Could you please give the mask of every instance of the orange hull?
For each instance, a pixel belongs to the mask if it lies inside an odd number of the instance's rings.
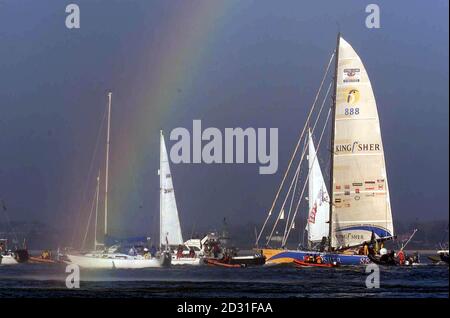
[[[205,262],[206,264],[214,266],[220,266],[230,268],[240,268],[243,267],[239,264],[229,264],[225,263],[215,260],[210,259],[206,259]]]
[[[294,263],[299,266],[317,267],[321,267],[330,268],[338,266],[334,264],[324,263],[319,263],[321,264],[316,263],[312,263],[296,260],[294,260]]]
[[[29,263],[34,263],[51,264],[55,264],[60,263],[60,262],[50,259],[44,259],[40,257],[31,257],[33,256],[29,257]]]

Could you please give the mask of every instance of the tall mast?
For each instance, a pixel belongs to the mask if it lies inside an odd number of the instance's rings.
[[[337,36],[337,40],[335,56],[335,63],[334,84],[332,102],[331,116],[332,124],[331,132],[330,149],[330,181],[329,179],[330,185],[329,187],[330,191],[329,198],[330,196],[329,213],[329,249],[331,252],[332,246],[332,219],[333,199],[334,201],[333,194],[333,165],[335,129],[335,117],[336,105],[337,85],[339,54],[339,47],[340,43],[341,33],[339,32]]]
[[[163,209],[162,205],[163,203],[163,199],[162,197],[163,193],[162,174],[162,155],[163,149],[162,151],[163,136],[163,132],[164,131],[160,130],[160,162],[158,174],[159,174],[160,192],[160,201],[159,208],[160,206],[159,216],[160,224],[159,228],[160,232],[160,250],[162,250],[163,243],[161,239],[163,236],[161,232],[162,228],[162,213]]]
[[[107,234],[107,227],[108,205],[108,187],[109,165],[109,158],[110,136],[110,131],[111,109],[111,104],[112,92],[108,92],[108,113],[107,132],[106,149],[105,180],[105,201],[104,208],[105,206],[104,217],[104,231],[105,237]]]
[[[98,217],[98,207],[99,203],[100,177],[100,171],[97,177],[96,197],[96,203],[95,214],[95,218],[94,237],[94,250],[98,249],[97,248],[98,243],[97,240],[97,235]]]
[[[311,200],[313,199],[312,194],[312,181],[311,174],[308,180],[308,212],[306,218],[306,226],[308,234],[308,248],[311,249],[312,245],[311,241],[309,240],[310,234],[310,229],[309,214],[311,213],[310,204]],[[310,141],[311,133],[311,129],[312,128],[308,127],[308,154],[310,154],[310,148],[311,146]],[[308,157],[308,174],[310,174],[312,169],[311,162],[314,159],[309,156]],[[304,234],[303,236],[303,242],[304,240]]]

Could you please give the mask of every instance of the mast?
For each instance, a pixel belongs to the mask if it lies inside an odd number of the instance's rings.
[[[96,203],[95,214],[95,218],[94,237],[94,250],[98,249],[97,248],[97,245],[99,245],[97,242],[97,235],[98,217],[98,211],[99,199],[99,195],[100,175],[100,171],[97,177],[96,197]]]
[[[162,161],[163,151],[162,147],[163,139],[163,132],[164,131],[160,130],[160,163],[158,172],[159,176],[160,192],[160,202],[159,206],[160,208],[159,215],[160,227],[159,225],[160,232],[163,230],[162,229],[162,216],[163,206],[162,208],[163,202],[163,196],[162,198],[163,192],[162,172]],[[160,234],[160,250],[162,250],[163,243],[161,239],[162,235]]]
[[[332,248],[332,219],[333,199],[334,201],[333,194],[333,159],[334,154],[335,122],[336,99],[337,91],[337,79],[338,75],[337,73],[338,69],[339,57],[339,49],[341,34],[342,33],[338,32],[337,39],[335,55],[335,66],[333,95],[332,98],[331,116],[332,124],[331,129],[330,152],[330,179],[329,181],[330,185],[329,187],[330,191],[329,195],[330,199],[329,212],[329,245],[328,245],[330,252]]]
[[[309,215],[311,212],[311,200],[313,200],[312,189],[312,181],[313,183],[311,176],[308,180],[308,212],[306,218],[306,229],[308,233],[309,237],[310,229]],[[311,134],[311,129],[309,126],[308,131],[308,149],[309,153],[308,160],[308,172],[309,174],[312,168],[311,161],[312,160],[313,160],[310,155],[311,153],[311,146],[310,142]],[[308,237],[308,248],[311,249],[312,247],[312,242],[311,242]],[[303,236],[303,240],[304,242],[304,238]]]
[[[107,234],[107,228],[108,206],[108,187],[109,165],[109,158],[110,136],[110,131],[111,109],[111,104],[112,92],[108,92],[108,113],[107,132],[106,149],[105,180],[105,202],[104,207],[105,205],[104,218],[104,231],[105,237]]]

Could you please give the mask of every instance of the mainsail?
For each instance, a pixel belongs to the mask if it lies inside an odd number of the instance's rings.
[[[322,241],[322,237],[328,237],[329,233],[329,198],[328,193],[319,163],[318,157],[314,145],[311,133],[309,130],[309,146],[308,144],[309,152],[308,156],[309,170],[309,181],[308,179],[309,192],[308,196],[309,200],[309,210],[307,223],[308,239],[309,243]]]
[[[160,245],[176,245],[183,244],[183,241],[178,212],[170,169],[167,151],[162,130],[160,133],[160,168],[159,172],[160,180]]]
[[[339,36],[338,41],[336,68],[334,129],[333,134],[332,172],[331,245],[336,248],[357,245],[370,240],[373,232],[377,238],[393,236],[393,226],[384,155],[378,114],[375,99],[367,72],[361,60],[349,43]]]

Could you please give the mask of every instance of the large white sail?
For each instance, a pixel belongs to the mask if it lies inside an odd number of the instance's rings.
[[[160,178],[160,245],[176,245],[183,244],[183,241],[178,212],[170,169],[167,151],[162,130],[160,136],[160,168],[159,172]]]
[[[393,226],[386,171],[384,152],[376,103],[369,77],[361,60],[349,43],[339,36],[337,68],[334,133],[334,146],[332,168],[332,227],[331,242],[332,246],[337,248],[357,245],[370,240],[372,232],[378,237],[387,237],[393,235]]]
[[[329,197],[325,182],[323,177],[311,134],[309,130],[309,152],[308,156],[309,170],[309,178],[308,180],[309,192],[308,196],[309,200],[309,210],[307,223],[308,239],[309,242],[321,242],[323,237],[328,237],[329,233]]]

